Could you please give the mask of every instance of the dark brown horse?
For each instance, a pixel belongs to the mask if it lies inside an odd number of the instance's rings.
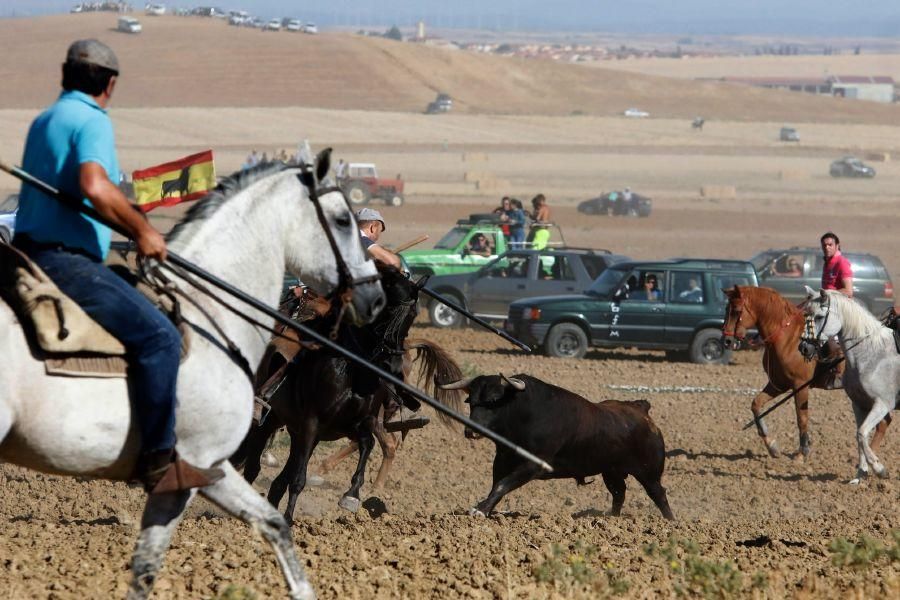
[[[244,463],[244,478],[252,483],[260,471],[260,457],[269,439],[282,425],[286,426],[291,438],[290,456],[285,466],[269,487],[268,500],[277,507],[285,492],[290,491],[285,516],[291,522],[298,497],[306,484],[307,468],[312,452],[320,441],[348,438],[359,443],[360,455],[350,488],[341,499],[340,506],[354,512],[360,507],[359,494],[364,478],[367,461],[374,444],[374,435],[385,414],[389,416],[403,404],[414,408],[416,401],[391,385],[386,384],[369,371],[330,351],[322,350],[302,353],[292,362],[285,382],[277,388],[270,399],[272,410],[260,426],[253,427],[232,460],[236,464]],[[403,364],[407,362],[405,341],[417,311],[418,292],[424,284],[424,278],[414,283],[394,269],[380,269],[387,305],[373,323],[360,328],[342,327],[338,342],[398,377],[404,376]],[[452,381],[461,376],[458,366],[433,344],[421,344],[419,351],[423,359],[420,374],[438,400],[458,410],[462,400],[458,395],[435,389],[434,379]],[[309,321],[310,326],[330,328],[330,319]]]
[[[808,398],[809,388],[825,389],[828,378],[827,369],[816,368],[816,361],[807,361],[798,349],[805,325],[805,319],[800,309],[770,288],[737,286],[724,291],[728,299],[723,335],[726,348],[733,348],[745,340],[748,329],[756,328],[764,348],[762,360],[763,368],[770,381],[753,399],[751,409],[757,424],[757,430],[771,456],[779,456],[779,449],[774,437],[769,435],[768,427],[759,415],[765,405],[783,393],[795,392],[794,400],[799,436],[799,456],[804,460],[810,455],[810,438],[808,429],[809,413]],[[890,420],[889,415],[877,428],[872,445],[878,447]]]

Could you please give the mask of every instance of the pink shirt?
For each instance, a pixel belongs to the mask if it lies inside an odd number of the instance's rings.
[[[851,266],[849,260],[838,251],[831,259],[825,259],[821,281],[822,288],[826,290],[834,290],[843,289],[844,280],[852,279],[853,275]]]

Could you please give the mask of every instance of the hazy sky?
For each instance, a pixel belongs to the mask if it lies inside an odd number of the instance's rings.
[[[900,0],[552,0],[338,0],[202,0],[195,3],[182,1],[168,2],[167,6],[215,5],[225,9],[243,9],[262,17],[291,16],[317,21],[320,25],[373,26],[391,25],[411,26],[421,18],[434,27],[452,28],[459,27],[507,30],[535,30],[558,29],[589,31],[665,32],[691,34],[710,33],[770,33],[894,36],[900,35]],[[20,16],[67,11],[75,2],[68,0],[0,0],[0,16]],[[143,2],[135,1],[132,6],[143,7]]]

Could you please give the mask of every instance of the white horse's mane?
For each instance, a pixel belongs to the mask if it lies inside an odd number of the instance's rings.
[[[208,219],[217,212],[219,208],[229,200],[253,184],[271,175],[287,170],[290,166],[278,161],[262,163],[253,167],[236,172],[218,182],[216,187],[203,198],[195,202],[187,212],[184,218],[174,226],[167,236],[168,241],[175,241],[184,235],[191,225]]]
[[[863,306],[836,290],[827,290],[825,292],[832,309],[839,311],[844,337],[855,339],[867,338],[869,342],[882,345],[886,348],[893,348],[894,344],[892,332],[887,328]]]

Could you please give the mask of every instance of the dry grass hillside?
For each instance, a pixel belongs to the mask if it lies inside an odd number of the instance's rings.
[[[612,116],[633,105],[659,116],[686,118],[701,114],[709,118],[750,121],[897,123],[900,108],[697,82],[546,62],[516,60],[451,51],[344,34],[300,35],[229,27],[219,20],[169,17],[143,18],[144,32],[138,36],[114,32],[116,17],[111,14],[83,14],[40,18],[0,20],[0,35],[7,53],[0,67],[0,108],[36,108],[46,104],[56,95],[59,65],[67,44],[74,38],[96,37],[110,43],[119,54],[125,73],[115,102],[118,107],[217,107],[286,106],[419,112],[438,90],[450,93],[456,101],[456,110],[472,113],[568,115],[574,113]]]

